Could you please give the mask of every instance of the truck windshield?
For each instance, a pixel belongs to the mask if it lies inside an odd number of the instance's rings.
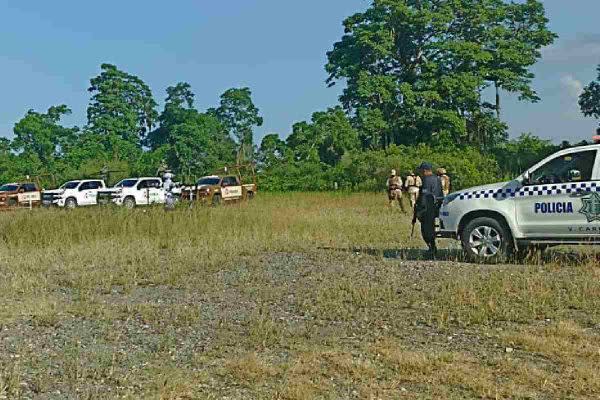
[[[214,177],[205,177],[207,178],[202,178],[197,181],[197,185],[218,185],[220,182],[220,178]]]
[[[79,185],[79,181],[71,181],[73,182],[68,182],[63,185],[62,188],[63,189],[75,189]]]
[[[0,187],[0,192],[10,192],[17,191],[19,187],[18,185],[14,185],[8,184]]]

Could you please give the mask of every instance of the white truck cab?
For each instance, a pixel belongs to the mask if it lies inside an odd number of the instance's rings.
[[[445,198],[440,210],[440,225],[438,236],[460,240],[467,256],[471,261],[490,262],[501,260],[513,252],[527,249],[531,246],[544,247],[565,244],[600,244],[600,143],[559,151],[535,165],[513,181],[472,188],[453,193]]]
[[[46,206],[55,206],[67,208],[74,208],[80,206],[96,205],[98,192],[106,187],[104,181],[100,180],[77,180],[67,182],[58,189],[54,190],[47,190],[42,193],[43,204]]]
[[[137,206],[142,206],[154,204],[164,204],[166,199],[166,191],[163,186],[163,182],[161,178],[151,177],[143,177],[141,178],[130,178],[122,180],[112,188],[100,191],[99,195],[101,204],[106,204],[111,203],[128,208],[133,208]]]

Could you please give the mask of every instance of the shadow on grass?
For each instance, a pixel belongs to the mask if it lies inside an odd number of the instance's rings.
[[[564,249],[550,249],[543,251],[534,252],[520,258],[514,257],[504,264],[527,265],[534,265],[557,264],[563,266],[579,266],[590,263],[600,263],[600,253],[586,253],[570,249]],[[320,247],[320,250],[347,252],[359,255],[362,254],[379,257],[391,260],[418,261],[432,261],[432,260],[427,250],[419,249],[388,249],[366,248],[354,248],[350,249],[344,248]],[[435,261],[442,262],[455,262],[475,264],[467,260],[463,251],[459,249],[440,249],[435,257]]]
[[[319,247],[320,250],[347,252],[359,255],[359,254],[363,254],[371,256],[381,257],[392,260],[421,261],[430,261],[431,258],[427,250],[419,249],[387,249],[365,248],[345,248]],[[440,249],[437,254],[435,260],[440,261],[467,262],[462,251],[454,249]]]

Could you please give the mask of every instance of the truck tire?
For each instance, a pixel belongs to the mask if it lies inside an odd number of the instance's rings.
[[[73,209],[77,207],[78,206],[76,198],[70,197],[66,199],[65,204],[65,208],[68,209]]]
[[[219,206],[221,203],[221,195],[219,194],[215,194],[212,199],[212,205],[215,206]]]
[[[132,209],[136,207],[136,203],[135,198],[134,198],[130,196],[128,197],[126,197],[123,202],[123,206],[128,209]]]
[[[247,199],[249,200],[253,200],[255,195],[254,196],[254,192],[253,191],[249,191],[248,193],[247,191]]]
[[[472,262],[483,263],[495,263],[504,261],[508,258],[511,247],[511,235],[507,227],[496,219],[487,217],[481,217],[475,219],[467,224],[461,235],[462,246],[468,260]]]

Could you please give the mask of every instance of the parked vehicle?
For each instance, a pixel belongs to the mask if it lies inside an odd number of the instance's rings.
[[[224,202],[228,202],[250,200],[254,198],[257,192],[257,186],[253,166],[235,166],[223,168],[223,173],[200,178],[195,184],[182,187],[181,192],[181,199],[189,201],[197,201],[214,205],[218,205]],[[252,183],[243,183],[242,169],[249,169]],[[235,173],[228,173],[233,169]]]
[[[564,244],[600,244],[600,143],[562,150],[535,165],[513,181],[462,190],[446,197],[440,211],[440,236],[460,240],[467,257],[474,261],[483,262],[500,261],[511,253]]]
[[[113,188],[103,189],[98,192],[98,204],[104,205],[111,204],[133,208],[137,206],[144,206],[154,204],[165,204],[166,192],[163,186],[162,178],[148,177],[142,178],[131,178],[125,179],[116,184]]]
[[[22,182],[20,183],[11,183],[0,186],[0,209],[5,209],[28,208],[39,207],[41,204],[41,192],[37,184],[29,182]]]
[[[76,180],[67,182],[58,189],[52,190],[44,190],[42,196],[43,205],[47,207],[52,206],[62,207],[71,209],[80,206],[88,206],[97,204],[97,199],[98,191],[107,188],[103,180]]]

